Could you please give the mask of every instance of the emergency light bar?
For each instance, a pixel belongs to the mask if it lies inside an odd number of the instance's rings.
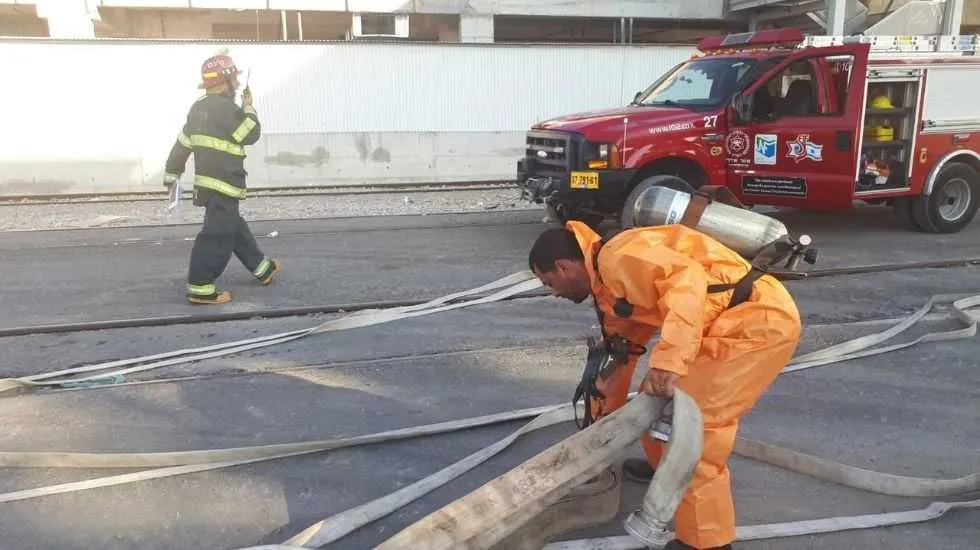
[[[697,49],[703,52],[726,49],[736,49],[742,47],[754,47],[778,45],[797,45],[803,42],[805,37],[799,29],[792,28],[774,29],[752,32],[740,33],[704,38],[698,44]]]

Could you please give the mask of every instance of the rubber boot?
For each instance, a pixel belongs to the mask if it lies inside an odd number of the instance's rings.
[[[270,260],[271,267],[268,269],[266,274],[258,278],[262,285],[269,285],[273,280],[275,276],[281,271],[282,265],[281,261],[277,260]]]
[[[208,296],[204,296],[189,294],[187,296],[189,303],[197,305],[214,305],[228,303],[231,299],[231,294],[227,291],[219,291],[214,294]]]
[[[651,482],[654,475],[654,470],[646,459],[633,459],[624,460],[622,468],[624,477],[636,482],[645,483]]]
[[[703,549],[697,549],[682,542],[676,539],[674,539],[665,546],[663,550],[733,550],[731,543],[723,546]]]

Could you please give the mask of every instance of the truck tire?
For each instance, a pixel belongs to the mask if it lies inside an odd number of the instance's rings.
[[[897,197],[892,200],[891,206],[899,226],[906,230],[917,231],[924,231],[916,222],[913,215],[913,197]]]
[[[597,214],[583,213],[568,209],[564,204],[546,204],[546,211],[549,217],[563,227],[569,220],[576,220],[581,221],[597,232],[599,227],[604,220],[603,216]]]
[[[695,189],[685,180],[679,177],[671,175],[658,174],[647,177],[642,180],[635,186],[626,199],[621,211],[620,220],[620,224],[621,228],[625,229],[633,226],[634,201],[647,189],[654,186],[662,186],[689,193],[693,193]]]
[[[935,233],[954,233],[960,231],[972,221],[978,209],[978,191],[980,191],[980,174],[968,164],[953,161],[942,168],[937,177],[931,194],[911,198],[913,219],[922,231]]]

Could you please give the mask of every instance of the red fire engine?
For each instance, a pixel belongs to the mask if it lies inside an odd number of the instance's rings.
[[[797,29],[779,29],[704,39],[698,46],[699,53],[674,68],[636,96],[628,107],[561,117],[536,124],[527,134],[526,156],[518,161],[518,183],[527,199],[542,203],[560,221],[577,218],[595,226],[605,218],[632,219],[633,200],[647,187],[681,179],[694,189],[704,185],[726,185],[744,204],[784,206],[815,210],[847,210],[857,201],[890,205],[903,228],[938,233],[958,232],[974,218],[980,189],[980,99],[972,96],[980,92],[980,41],[977,37],[805,36]]]

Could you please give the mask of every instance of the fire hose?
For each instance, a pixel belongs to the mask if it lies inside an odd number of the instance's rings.
[[[496,455],[521,436],[541,428],[571,421],[574,409],[569,405],[554,405],[340,439],[261,446],[177,452],[133,453],[0,452],[0,467],[93,468],[148,467],[152,470],[0,494],[0,503],[161,478],[355,446],[420,437],[529,418],[535,419],[508,437],[394,493],[324,519],[281,544],[254,548],[314,548],[324,546],[428,493]],[[47,387],[69,387],[74,383],[99,383],[128,374],[268,346],[317,333],[361,327],[496,301],[537,288],[541,285],[530,272],[520,272],[474,289],[439,298],[421,305],[380,311],[365,311],[328,322],[309,329],[217,345],[82,367],[4,381],[7,389],[32,390]],[[916,312],[885,331],[854,339],[795,358],[782,373],[792,372],[905,348],[919,343],[969,338],[976,334],[977,322],[966,310],[980,304],[980,295],[965,297],[938,294]],[[980,473],[953,479],[933,479],[891,475],[857,468],[748,439],[737,438],[734,453],[839,484],[882,494],[912,497],[939,497],[980,491]],[[957,502],[937,502],[921,510],[737,528],[739,540],[791,536],[915,522],[937,518],[952,509],[980,507],[980,500]],[[910,328],[926,315],[936,304],[952,300],[953,314],[966,325],[956,330],[925,334],[915,340],[874,348]],[[552,543],[545,548],[556,550],[642,548],[633,537],[614,537],[606,539]],[[136,365],[119,371],[72,380],[57,377]],[[489,292],[496,291],[480,298],[451,303],[455,300]]]

